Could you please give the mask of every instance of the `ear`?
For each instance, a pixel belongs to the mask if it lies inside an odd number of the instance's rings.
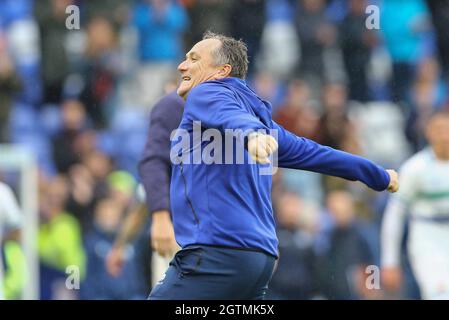
[[[222,78],[229,77],[232,70],[232,66],[228,64],[223,64],[225,65],[222,65],[218,73],[219,77]]]

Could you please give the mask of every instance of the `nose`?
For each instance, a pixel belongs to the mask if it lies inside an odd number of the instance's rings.
[[[187,60],[182,61],[180,64],[179,63],[177,70],[178,68],[178,71],[182,73],[183,72],[187,70]]]

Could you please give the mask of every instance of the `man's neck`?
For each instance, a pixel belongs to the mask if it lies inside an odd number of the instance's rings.
[[[449,150],[439,150],[433,149],[434,153],[437,159],[443,161],[449,161]]]

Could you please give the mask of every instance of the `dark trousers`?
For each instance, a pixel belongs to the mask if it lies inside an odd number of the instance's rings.
[[[351,100],[355,100],[361,102],[365,102],[370,100],[369,93],[369,88],[367,78],[366,66],[368,62],[369,58],[361,56],[352,56],[348,54],[345,58],[345,63],[346,71],[348,76],[349,84],[349,96]]]
[[[402,62],[393,63],[393,71],[391,85],[392,92],[391,93],[393,102],[398,103],[403,103],[407,101],[407,95],[409,91],[414,80],[415,73],[415,69],[413,65],[409,63]]]
[[[276,258],[262,252],[196,245],[187,247],[179,251],[171,262],[164,278],[154,287],[149,296],[148,300],[181,300],[242,299],[246,300],[259,299],[264,299],[274,268]]]

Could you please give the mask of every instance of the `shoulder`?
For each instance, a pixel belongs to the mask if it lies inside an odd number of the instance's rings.
[[[151,117],[157,117],[166,115],[167,116],[172,117],[177,113],[181,114],[184,106],[184,101],[176,92],[172,92],[162,97],[154,106],[151,112]]]
[[[174,91],[170,93],[165,95],[157,101],[153,108],[153,110],[157,110],[168,107],[179,108],[177,107],[182,108],[184,104],[184,102],[182,98],[175,92],[177,91]]]
[[[215,91],[230,91],[226,84],[223,82],[215,80],[209,80],[211,81],[206,81],[199,84],[192,89],[189,95],[189,97],[192,93]]]
[[[432,155],[430,151],[431,150],[425,149],[414,155],[406,161],[404,163],[401,167],[400,170],[401,173],[412,174],[418,174],[424,170],[425,170],[431,160],[432,156]]]
[[[5,192],[3,191],[9,188],[7,185],[0,181],[0,193]]]
[[[63,233],[69,231],[78,232],[80,228],[80,225],[78,221],[73,215],[66,211],[62,211],[53,221],[54,221],[54,226],[56,230],[58,230]]]
[[[12,189],[6,184],[2,182],[0,182],[0,199],[8,199],[12,197],[13,195]]]
[[[217,80],[213,80],[211,81],[207,81],[199,84],[192,89],[188,95],[187,99],[187,103],[194,100],[205,97],[209,98],[213,97],[217,98],[221,96],[225,97],[228,96],[232,96],[233,92],[229,86],[225,83]]]

